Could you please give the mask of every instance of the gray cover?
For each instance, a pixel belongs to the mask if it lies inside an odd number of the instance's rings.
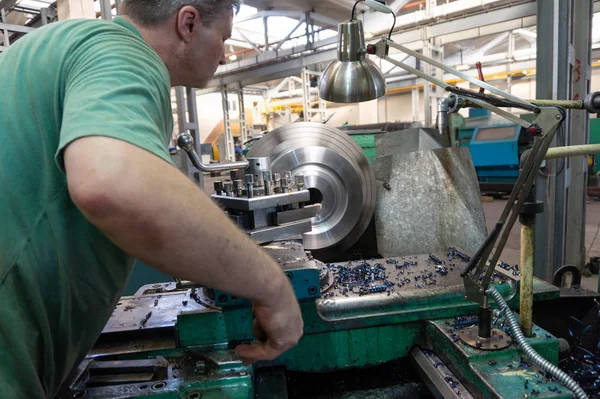
[[[412,128],[409,129],[381,134],[375,136],[375,141],[377,156],[394,155],[416,151],[430,150],[448,147],[451,145],[444,136],[440,135],[437,130],[429,128]]]
[[[487,234],[477,177],[468,148],[444,148],[436,150],[421,151],[377,157],[372,163],[377,181],[377,200],[375,214],[378,250],[383,257],[403,256],[445,250],[451,246],[473,254],[483,242]]]

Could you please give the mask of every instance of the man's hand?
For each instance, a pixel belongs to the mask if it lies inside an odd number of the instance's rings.
[[[255,319],[252,328],[252,332],[254,336],[259,342],[248,344],[239,345],[235,350],[236,354],[241,357],[245,366],[261,360],[274,360],[287,350],[296,345],[303,333],[303,321],[298,303],[291,288],[286,281],[286,291],[284,296],[275,300],[273,305],[263,305],[255,303],[252,311]]]

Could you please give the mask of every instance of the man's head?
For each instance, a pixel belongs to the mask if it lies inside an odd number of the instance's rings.
[[[201,88],[205,86],[216,70],[218,65],[225,62],[225,41],[231,36],[233,12],[239,8],[239,0],[123,0],[121,7],[122,14],[129,18],[140,30],[146,40],[160,55],[170,72],[172,85],[180,85]]]

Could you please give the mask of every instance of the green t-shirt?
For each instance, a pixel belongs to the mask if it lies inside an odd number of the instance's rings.
[[[0,55],[0,396],[4,398],[32,398],[54,396],[66,378],[95,342],[114,308],[131,270],[133,260],[86,220],[70,199],[61,152],[72,141],[85,136],[106,136],[126,141],[144,149],[171,163],[167,148],[173,125],[170,103],[170,79],[165,65],[131,24],[123,18],[117,18],[112,22],[97,20],[71,20],[47,25],[25,36]]]

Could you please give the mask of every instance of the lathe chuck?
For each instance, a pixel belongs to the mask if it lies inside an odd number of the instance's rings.
[[[246,157],[270,157],[272,170],[275,174],[290,170],[293,175],[304,174],[306,186],[311,193],[311,202],[320,202],[322,206],[321,213],[312,219],[312,231],[303,235],[304,247],[308,250],[338,253],[348,249],[361,237],[372,218],[376,199],[375,177],[366,157],[359,145],[346,134],[333,127],[311,122],[302,122],[285,125],[270,132],[255,144],[248,153]]]

